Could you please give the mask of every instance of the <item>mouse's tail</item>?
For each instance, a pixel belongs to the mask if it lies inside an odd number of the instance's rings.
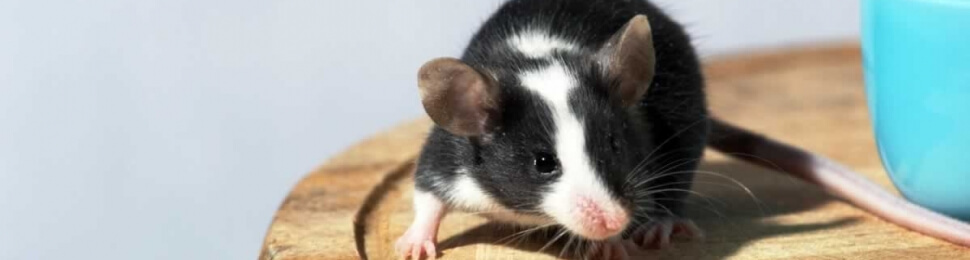
[[[708,142],[709,146],[732,157],[761,166],[783,171],[803,180],[819,185],[830,193],[849,201],[857,206],[886,220],[911,230],[964,246],[970,247],[970,224],[962,222],[914,204],[893,194],[859,174],[840,164],[822,156],[805,151],[798,148],[775,141],[716,119],[711,119],[712,135]]]

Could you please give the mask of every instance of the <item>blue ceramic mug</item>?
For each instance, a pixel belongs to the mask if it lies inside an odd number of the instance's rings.
[[[939,212],[970,222],[970,0],[863,0],[863,55],[868,103],[881,159],[894,184],[908,200]]]

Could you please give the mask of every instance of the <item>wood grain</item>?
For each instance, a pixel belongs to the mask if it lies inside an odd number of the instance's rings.
[[[708,234],[704,241],[681,241],[665,250],[638,253],[637,258],[698,259],[970,259],[970,250],[917,234],[885,222],[828,195],[816,188],[773,171],[753,167],[709,151],[694,189],[703,196],[691,197],[689,213]],[[859,51],[854,43],[826,47],[793,49],[720,58],[706,64],[710,105],[714,114],[726,120],[786,142],[826,155],[855,169],[889,189],[891,184],[880,166],[866,111]],[[265,260],[330,259],[359,259],[357,247],[371,259],[394,259],[393,242],[406,228],[413,216],[410,207],[413,162],[431,123],[422,118],[401,125],[363,141],[328,161],[297,184],[279,209],[267,233],[260,258]],[[480,217],[459,213],[446,216],[439,236],[443,259],[557,259],[563,243],[556,243],[542,252],[535,252],[544,245],[548,236],[538,232],[520,239],[503,239],[519,230],[510,227],[489,223]]]

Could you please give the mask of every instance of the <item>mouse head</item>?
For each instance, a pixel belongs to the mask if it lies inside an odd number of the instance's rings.
[[[457,137],[468,139],[475,146],[476,164],[473,174],[478,187],[503,207],[519,214],[539,216],[554,220],[576,234],[591,239],[604,239],[621,233],[631,221],[635,199],[630,183],[637,167],[651,147],[638,106],[648,89],[654,74],[655,58],[650,27],[645,16],[639,15],[632,19],[605,44],[595,50],[569,53],[560,52],[544,57],[529,57],[522,55],[517,59],[506,59],[499,64],[472,66],[456,59],[444,58],[428,62],[419,71],[420,94],[425,111],[438,126]]]

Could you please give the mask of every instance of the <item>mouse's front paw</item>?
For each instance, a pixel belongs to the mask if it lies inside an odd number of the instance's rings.
[[[590,242],[584,257],[585,260],[626,260],[631,259],[630,250],[635,250],[635,245],[630,244],[630,240],[625,240],[619,237],[615,237],[602,241]]]
[[[632,232],[630,237],[636,244],[645,249],[657,249],[664,248],[670,245],[671,239],[674,235],[683,235],[693,240],[701,240],[704,236],[703,231],[695,225],[692,220],[680,218],[664,218],[651,221],[642,225]]]
[[[422,255],[427,256],[427,259],[436,259],[437,254],[435,238],[431,235],[427,234],[424,232],[413,232],[410,229],[405,235],[398,239],[395,245],[396,251],[401,258],[402,259],[421,259]]]

